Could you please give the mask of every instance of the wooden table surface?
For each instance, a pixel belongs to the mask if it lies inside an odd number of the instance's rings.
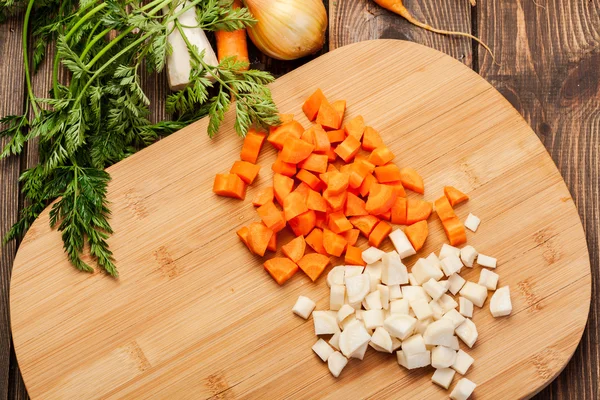
[[[401,18],[382,9],[369,0],[323,0],[329,9],[330,21],[328,40],[323,52],[354,42],[379,38],[393,38],[413,41],[441,50],[471,67],[499,90],[525,118],[544,144],[561,172],[577,206],[586,232],[592,268],[592,302],[587,327],[580,344],[571,361],[555,381],[537,395],[535,399],[565,399],[590,400],[600,398],[600,299],[598,295],[600,287],[600,44],[600,0],[479,0],[477,6],[472,8],[467,0],[405,0],[406,7],[420,19],[436,27],[471,32],[487,42],[494,50],[498,64],[493,63],[491,57],[468,40],[443,37],[413,27]],[[24,73],[21,63],[22,18],[17,16],[0,25],[0,116],[22,113],[25,102]],[[23,399],[28,398],[12,348],[8,304],[10,274],[18,243],[10,243],[0,249],[0,399]],[[16,219],[23,202],[19,192],[18,175],[36,162],[36,148],[31,144],[21,157],[13,157],[0,161],[0,235],[4,235]],[[164,99],[167,91],[165,75],[143,78],[153,104],[153,121],[165,118]],[[266,69],[278,75],[293,69],[310,59],[285,62],[270,59],[253,50],[253,66]],[[50,87],[50,68],[45,66],[33,79],[36,95],[45,95]]]

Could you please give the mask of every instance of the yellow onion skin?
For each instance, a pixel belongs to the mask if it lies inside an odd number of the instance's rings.
[[[292,60],[309,55],[318,51],[323,47],[328,20],[326,11],[322,0],[243,0],[246,6],[258,21],[254,26],[248,29],[249,36],[258,49],[270,57],[281,60]]]

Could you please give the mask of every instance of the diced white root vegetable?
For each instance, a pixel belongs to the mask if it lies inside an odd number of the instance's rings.
[[[442,318],[443,316],[443,310],[438,301],[434,300],[431,300],[429,304],[432,309],[433,315],[434,320],[438,320]]]
[[[488,295],[488,291],[486,287],[473,282],[467,281],[463,287],[460,291],[460,296],[464,297],[471,301],[475,306],[482,307]]]
[[[467,353],[462,350],[458,350],[455,362],[453,364],[451,367],[453,369],[461,375],[465,375],[467,371],[473,363],[474,359]]]
[[[413,355],[425,352],[427,351],[425,343],[423,338],[421,334],[417,334],[410,337],[402,342],[402,350],[407,357]]]
[[[438,282],[434,278],[430,278],[427,282],[423,283],[422,287],[430,297],[434,300],[438,300],[442,295],[446,293],[447,289],[446,287]]]
[[[452,338],[445,346],[450,348],[456,351],[458,351],[460,347],[459,342],[459,340],[457,336],[452,336]]]
[[[466,281],[465,279],[461,277],[458,273],[456,273],[448,277],[449,286],[448,290],[454,295],[456,295],[464,285]]]
[[[381,274],[383,266],[383,262],[379,261],[372,264],[367,265],[365,268],[365,272],[369,273],[370,276],[380,280],[381,278]]]
[[[338,310],[344,305],[345,295],[345,285],[335,285],[331,286],[330,293],[330,310]]]
[[[444,294],[438,299],[438,303],[442,309],[443,314],[447,313],[449,311],[458,307],[458,303],[450,296],[446,294]]]
[[[316,306],[316,303],[307,297],[303,296],[299,296],[299,297],[295,304],[293,308],[293,313],[307,320],[311,314]]]
[[[462,262],[458,256],[454,254],[451,254],[441,260],[441,268],[446,276],[448,277],[456,273],[460,273],[463,266]]]
[[[361,309],[362,305],[362,301],[358,301],[360,302],[348,303],[348,304],[356,310],[357,310],[357,311]]]
[[[439,368],[441,369],[436,369],[431,379],[436,384],[442,387],[447,390],[451,383],[455,374],[455,370],[448,368]]]
[[[402,344],[402,342],[398,339],[395,337],[390,335],[392,340],[392,350],[395,351],[401,348]]]
[[[389,310],[391,314],[408,315],[409,315],[409,303],[407,299],[397,299],[399,300],[394,300],[390,302],[390,308]]]
[[[430,279],[434,279],[435,281],[439,281],[444,275],[443,271],[438,266],[433,264],[426,259],[421,258],[412,266],[411,272],[418,283],[420,285],[426,282]]]
[[[326,362],[331,355],[332,354],[333,354],[335,350],[321,338],[312,346],[312,350],[321,358],[323,362]]]
[[[369,342],[365,342],[360,348],[353,352],[350,358],[355,358],[361,360],[363,360],[364,356],[365,355],[368,348]]]
[[[388,285],[390,300],[401,299],[403,298],[402,290],[400,285]]]
[[[348,363],[348,359],[341,354],[340,352],[336,351],[328,358],[328,366],[330,371],[333,376],[337,378],[340,374],[343,369]]]
[[[369,292],[370,288],[370,278],[368,274],[362,274],[354,276],[346,277],[345,278],[346,289],[348,297],[348,301],[352,304],[353,303],[360,303]]]
[[[490,303],[490,311],[494,317],[498,317],[510,315],[512,311],[512,305],[510,295],[510,291],[509,286],[504,286],[495,291],[491,298]]]
[[[464,226],[470,230],[474,232],[476,232],[481,221],[480,218],[477,217],[471,213],[470,213],[466,219],[464,223]]]
[[[475,325],[471,320],[467,318],[459,327],[457,327],[455,331],[457,336],[470,348],[474,345],[478,337],[478,332]]]
[[[481,269],[479,280],[478,284],[484,286],[489,290],[496,290],[499,278],[499,275],[494,272],[487,269]]]
[[[335,316],[330,313],[326,311],[313,311],[313,321],[314,323],[315,335],[334,334],[340,330]]]
[[[357,319],[362,321],[362,315],[364,311],[365,310],[355,310],[355,315],[356,319]]]
[[[399,229],[397,229],[391,233],[390,233],[389,237],[393,244],[397,252],[401,259],[403,259],[412,255],[416,254],[416,252],[412,245],[403,231]]]
[[[448,244],[444,243],[439,253],[439,259],[442,260],[447,257],[451,255],[460,256],[460,249],[457,248]]]
[[[449,319],[453,322],[455,329],[459,326],[465,321],[465,317],[459,313],[456,309],[453,309],[448,311],[448,312],[444,314],[443,318]]]
[[[389,308],[389,302],[390,298],[389,291],[389,287],[385,285],[379,284],[377,287],[380,297],[380,301],[384,310],[388,310]]]
[[[393,345],[392,338],[388,332],[382,327],[377,327],[374,332],[371,338],[370,344],[378,351],[392,353],[393,349]]]
[[[349,316],[355,313],[356,311],[354,308],[347,304],[344,304],[338,311],[336,317],[338,324],[340,324]]]
[[[430,365],[431,357],[430,351],[425,352],[416,354],[406,357],[402,351],[397,351],[397,359],[399,364],[404,367],[410,370],[411,369],[421,368]]]
[[[363,273],[364,267],[360,266],[354,266],[348,265],[344,267],[345,272],[344,277],[346,278],[350,277],[357,276]]]
[[[442,318],[429,324],[423,336],[425,344],[434,345],[447,345],[452,342],[452,337],[454,334],[455,327],[451,320]]]
[[[470,318],[472,318],[473,314],[473,303],[469,300],[468,299],[461,296],[459,298],[459,312],[464,316]]]
[[[330,339],[328,344],[336,350],[339,351],[339,340],[341,332],[336,332]]]
[[[460,256],[461,260],[466,267],[472,268],[476,258],[478,254],[474,247],[470,245],[467,245],[460,250]]]
[[[339,325],[341,327],[342,331],[346,329],[348,325],[350,325],[353,321],[357,321],[362,323],[362,321],[357,319],[355,315],[350,315],[342,321]]]
[[[429,301],[423,298],[418,298],[409,300],[410,307],[414,312],[418,320],[425,320],[433,317],[433,311],[429,305]]]
[[[419,282],[417,281],[412,273],[409,273],[408,275],[409,285],[414,286],[419,286]]]
[[[379,284],[381,284],[381,280],[378,278],[369,275],[370,279],[370,286],[369,291],[372,292],[376,291]]]
[[[435,368],[448,368],[453,365],[456,359],[456,351],[447,347],[443,346],[436,346],[431,352],[431,365]]]
[[[429,319],[420,320],[419,319],[415,325],[415,333],[423,335],[427,328],[429,324],[433,322],[433,318],[429,318]]]
[[[466,378],[461,378],[457,383],[454,388],[450,394],[450,399],[455,400],[467,400],[471,395],[475,389],[477,385],[468,379]]]
[[[186,43],[178,29],[172,29],[173,23],[170,23],[168,41],[172,49],[167,55],[167,71],[169,86],[172,91],[176,91],[184,89],[189,83],[191,68],[191,57]],[[183,27],[182,29],[190,43],[196,47],[199,52],[204,51],[204,55],[203,59],[206,64],[216,66],[219,64],[215,53],[206,35],[202,29],[197,27],[196,14],[196,7],[191,7],[177,18]],[[181,4],[177,7],[177,11],[181,10],[184,6],[190,3],[189,1]],[[209,80],[214,80],[209,73]]]
[[[497,265],[497,259],[483,254],[479,253],[477,257],[477,262],[480,266],[495,269]]]
[[[418,298],[422,298],[428,301],[428,303],[431,299],[431,298],[422,287],[418,286],[402,286],[402,288],[403,298],[408,300],[410,301]]]
[[[346,356],[349,357],[357,350],[370,341],[370,336],[361,322],[356,319],[346,326],[346,328],[341,332],[339,343],[341,352]]]
[[[409,337],[413,333],[417,320],[418,319],[405,315],[394,314],[384,320],[384,328],[393,336],[401,340],[404,340]]]
[[[364,262],[368,264],[372,264],[380,260],[385,253],[385,252],[375,247],[370,247],[362,252],[362,258]]]
[[[402,262],[398,254],[394,251],[383,254],[383,258],[382,256],[383,266],[381,273],[381,280],[383,284],[390,285],[404,284],[408,283],[408,273],[406,267]]]
[[[327,277],[327,285],[330,287],[334,285],[343,285],[344,283],[345,271],[345,266],[337,266],[333,268],[332,268],[328,274]]]
[[[426,259],[428,261],[433,265],[439,267],[437,268],[441,268],[441,264],[440,260],[436,254],[432,252],[429,255]]]
[[[379,290],[377,290],[370,293],[365,297],[365,301],[368,306],[370,310],[381,310],[383,307],[381,301],[381,296]]]
[[[383,310],[380,309],[376,310],[367,310],[362,313],[362,317],[364,324],[367,329],[374,329],[378,327],[383,326],[384,319],[384,315]]]

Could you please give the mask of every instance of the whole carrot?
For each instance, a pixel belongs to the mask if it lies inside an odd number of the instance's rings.
[[[228,57],[235,56],[238,61],[245,62],[246,66],[242,69],[247,71],[249,62],[247,42],[246,30],[244,29],[233,31],[219,31],[215,32],[216,37],[218,58],[219,62]],[[234,8],[242,8],[241,0],[234,0],[232,6]]]

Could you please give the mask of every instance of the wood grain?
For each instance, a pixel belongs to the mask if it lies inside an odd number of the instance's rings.
[[[309,348],[314,341],[312,325],[293,316],[290,310],[299,293],[310,296],[323,308],[329,292],[322,277],[316,286],[300,274],[280,289],[262,269],[260,259],[250,256],[233,232],[257,218],[251,203],[215,197],[210,190],[215,173],[226,171],[241,148],[229,122],[214,142],[205,136],[206,120],[195,124],[110,168],[113,179],[109,187],[115,233],[110,242],[122,275],[118,282],[100,273],[85,276],[70,267],[62,251],[59,233],[50,230],[45,212],[26,235],[15,260],[11,288],[11,315],[16,353],[32,398],[141,398],[151,396],[165,398],[296,398],[405,397],[444,398],[448,394],[430,383],[430,371],[404,372],[393,358],[370,352],[362,363],[352,362],[336,381]],[[484,80],[456,60],[425,47],[401,41],[368,41],[336,50],[277,80],[272,90],[281,111],[299,114],[302,100],[319,86],[332,98],[347,98],[349,117],[360,114],[379,130],[401,164],[415,166],[426,178],[428,201],[437,197],[446,183],[466,190],[473,200],[457,211],[462,219],[471,210],[485,221],[477,234],[468,238],[476,248],[499,257],[502,283],[512,287],[514,314],[499,321],[483,310],[474,316],[481,338],[471,352],[478,362],[468,377],[478,383],[477,399],[516,398],[531,395],[552,380],[569,360],[585,327],[590,297],[590,274],[584,232],[563,180],[539,140],[511,105]],[[433,222],[424,254],[439,248],[444,239],[442,228]],[[269,147],[258,161],[265,166],[274,161],[275,151]],[[270,184],[272,172],[265,168],[255,189]],[[479,270],[467,271],[466,278],[475,280]],[[373,66],[367,55],[380,61]]]

